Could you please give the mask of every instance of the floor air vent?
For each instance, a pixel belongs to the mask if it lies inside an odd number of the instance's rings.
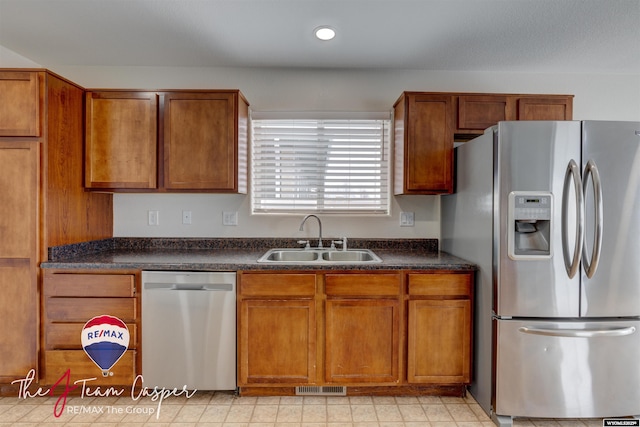
[[[346,386],[296,386],[296,395],[311,395],[334,396],[346,396]]]

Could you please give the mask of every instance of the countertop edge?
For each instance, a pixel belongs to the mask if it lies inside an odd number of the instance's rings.
[[[438,251],[438,239],[352,239],[350,248],[367,248],[373,250],[383,261],[378,263],[258,263],[258,259],[267,250],[274,247],[296,248],[297,243],[291,239],[250,239],[246,238],[234,239],[157,239],[113,238],[103,240],[50,248],[50,259],[39,266],[44,269],[75,270],[131,270],[218,271],[282,270],[313,271],[338,271],[352,270],[356,271],[391,270],[431,270],[472,271],[477,269],[476,265],[447,253]]]

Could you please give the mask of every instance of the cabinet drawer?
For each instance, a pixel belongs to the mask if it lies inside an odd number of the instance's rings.
[[[79,379],[88,379],[95,378],[95,380],[87,382],[87,385],[93,388],[98,385],[126,385],[131,387],[135,378],[135,358],[136,352],[132,350],[127,350],[123,356],[118,360],[110,371],[114,374],[106,377],[102,376],[101,370],[87,355],[83,350],[53,350],[55,351],[44,351],[44,376],[42,382],[47,385],[55,384],[69,369],[71,373],[70,384]]]
[[[243,297],[259,296],[314,297],[316,288],[316,278],[315,274],[242,274],[240,277],[240,292]]]
[[[135,293],[135,275],[113,275],[91,274],[45,274],[44,285],[44,296],[51,296],[95,297],[133,297]]]
[[[49,350],[58,349],[82,349],[81,334],[84,323],[52,323],[45,326],[45,349]],[[132,323],[127,323],[130,336],[129,348],[134,350],[137,346],[136,343],[138,342],[137,331],[137,326]]]
[[[325,277],[325,291],[328,296],[396,296],[400,294],[401,286],[400,274],[395,273],[381,274],[327,274]]]
[[[85,323],[93,317],[101,315],[109,315],[117,317],[126,322],[130,322],[136,320],[136,302],[135,298],[83,298],[56,297],[46,299],[45,304],[45,312],[48,321],[79,322]]]
[[[471,295],[472,279],[473,275],[468,273],[463,274],[408,274],[409,295],[434,296],[462,296],[467,297]]]

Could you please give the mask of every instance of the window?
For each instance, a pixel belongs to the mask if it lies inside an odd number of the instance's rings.
[[[252,213],[307,213],[373,214],[388,215],[389,211],[389,179],[388,168],[390,119],[272,119],[252,119]]]

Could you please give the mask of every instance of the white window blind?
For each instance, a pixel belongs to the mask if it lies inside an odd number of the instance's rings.
[[[252,212],[257,213],[290,213],[294,212],[382,214],[389,214],[389,178],[388,169],[390,120],[341,119],[337,120],[315,119],[269,119],[265,120],[252,120]]]

